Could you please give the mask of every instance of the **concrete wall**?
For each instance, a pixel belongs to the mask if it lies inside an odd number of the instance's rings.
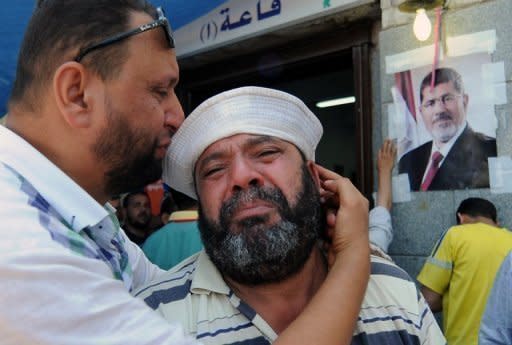
[[[480,196],[488,199],[497,205],[500,223],[512,230],[512,194],[492,194],[489,189],[469,190],[428,192],[413,192],[413,200],[406,203],[394,204],[392,213],[395,232],[395,237],[389,251],[398,264],[410,273],[411,277],[416,277],[423,264],[441,233],[455,223],[455,211],[461,200],[470,196]],[[481,1],[467,0],[452,0],[447,3],[448,8],[443,12],[443,37],[461,35],[495,28],[497,36],[497,49],[492,55],[492,62],[504,61],[507,84],[507,98],[509,103],[505,105],[495,106],[495,113],[498,118],[497,143],[499,155],[512,155],[512,19],[512,0]],[[394,83],[393,75],[385,74],[385,57],[432,44],[432,38],[425,43],[415,40],[412,30],[413,15],[401,13],[396,6],[403,1],[381,0],[382,14],[382,29],[378,38],[378,44],[373,53],[374,108],[373,137],[375,154],[387,134],[387,107],[392,101],[390,90]],[[429,13],[432,22],[434,22],[433,13]]]

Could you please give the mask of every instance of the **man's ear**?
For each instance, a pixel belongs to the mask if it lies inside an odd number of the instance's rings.
[[[90,126],[91,123],[92,95],[89,95],[88,90],[90,78],[89,74],[82,64],[72,61],[62,64],[56,71],[53,80],[53,88],[56,104],[65,121],[72,127],[77,128],[84,128]]]
[[[467,111],[467,108],[469,100],[469,96],[467,94],[463,94],[463,102],[464,110]]]
[[[459,224],[462,225],[467,224],[471,224],[476,222],[475,218],[469,215],[461,213],[457,213],[457,216],[459,220]]]
[[[316,165],[315,162],[309,160],[306,162],[307,166],[307,167],[318,189],[320,189],[320,179],[318,170]]]
[[[164,213],[160,213],[162,214],[160,215],[162,224],[166,225],[169,221],[169,219],[170,215],[166,212],[162,212]]]

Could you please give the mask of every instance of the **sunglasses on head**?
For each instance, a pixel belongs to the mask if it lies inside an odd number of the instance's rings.
[[[142,25],[134,29],[121,33],[114,35],[103,40],[97,43],[91,45],[81,50],[79,54],[73,59],[77,62],[79,62],[90,52],[121,41],[127,38],[146,31],[161,27],[163,28],[170,48],[175,48],[175,45],[170,25],[168,20],[165,16],[162,8],[158,7],[156,10],[157,12],[158,18],[154,21],[150,23]]]

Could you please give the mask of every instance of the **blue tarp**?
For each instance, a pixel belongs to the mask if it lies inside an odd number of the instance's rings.
[[[24,31],[34,7],[35,0],[2,1],[0,13],[0,118],[7,112],[6,105],[15,73],[16,63],[19,46],[23,37]],[[209,12],[227,0],[155,0],[151,3],[163,7],[171,23],[173,29],[177,29]]]

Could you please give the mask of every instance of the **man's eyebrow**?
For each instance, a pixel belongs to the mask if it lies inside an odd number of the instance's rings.
[[[168,87],[172,88],[176,87],[179,81],[179,77],[175,76],[177,77],[173,77],[169,78],[168,85]]]
[[[282,140],[271,136],[265,135],[256,135],[248,139],[243,145],[244,148],[249,148],[249,147],[266,143],[277,143],[282,142]],[[223,158],[227,154],[223,151],[217,151],[207,155],[196,165],[195,171],[199,171],[212,161]]]
[[[157,77],[159,78],[154,78],[153,80],[149,81],[148,82],[152,84],[155,84],[163,86],[170,88],[172,87],[172,88],[176,87],[179,81],[179,76],[174,74],[168,74],[168,75]]]
[[[265,143],[277,143],[282,142],[282,140],[275,137],[270,136],[266,135],[259,135],[249,138],[245,144],[243,145],[246,146],[244,147],[257,145]]]
[[[200,163],[196,165],[196,171],[200,171],[201,169],[212,161],[219,159],[226,155],[225,152],[221,151],[217,151],[208,155],[199,162]]]

